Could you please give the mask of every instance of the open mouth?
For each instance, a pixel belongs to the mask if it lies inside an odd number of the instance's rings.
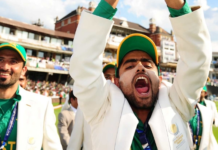
[[[150,88],[149,87],[148,79],[145,77],[138,77],[136,80],[135,87],[136,91],[140,94],[147,94],[148,93]]]

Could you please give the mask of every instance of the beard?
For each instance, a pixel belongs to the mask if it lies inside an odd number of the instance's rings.
[[[147,101],[147,103],[144,103],[142,104],[139,102],[137,100],[137,97],[135,96],[133,88],[135,87],[132,88],[131,90],[131,87],[127,88],[129,87],[124,87],[122,82],[120,82],[120,88],[123,93],[125,97],[128,101],[132,108],[133,106],[135,109],[148,110],[152,109],[155,105],[158,99],[159,89],[159,82],[160,82],[159,80],[153,81],[153,84],[152,82],[150,78],[149,78],[151,85],[150,89],[151,91],[151,97],[146,98],[138,98],[139,99],[140,99],[140,101]],[[133,86],[133,81],[132,80],[132,84]],[[130,91],[132,92],[129,92]]]
[[[0,78],[0,89],[6,89],[12,86],[18,81],[21,74],[21,72],[19,73],[14,74],[16,73],[9,73],[11,76],[11,78],[9,79],[4,78]],[[0,70],[0,72],[4,72],[7,73],[9,72],[3,71],[5,70]]]

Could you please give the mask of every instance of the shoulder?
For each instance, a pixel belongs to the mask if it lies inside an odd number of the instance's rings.
[[[32,100],[33,101],[37,100],[37,102],[43,101],[44,103],[49,101],[50,99],[51,101],[51,98],[38,94],[27,91],[20,87],[20,94],[22,98],[23,96],[27,97],[28,100]]]
[[[207,104],[214,105],[216,104],[214,102],[209,100],[205,100],[206,105]]]

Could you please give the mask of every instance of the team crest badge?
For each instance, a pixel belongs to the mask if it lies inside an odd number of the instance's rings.
[[[170,133],[174,135],[177,135],[179,131],[177,124],[172,124],[169,128]]]

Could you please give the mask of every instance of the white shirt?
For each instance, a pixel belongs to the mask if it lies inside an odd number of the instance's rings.
[[[77,109],[75,108],[71,105],[70,104],[71,108],[76,115]]]

